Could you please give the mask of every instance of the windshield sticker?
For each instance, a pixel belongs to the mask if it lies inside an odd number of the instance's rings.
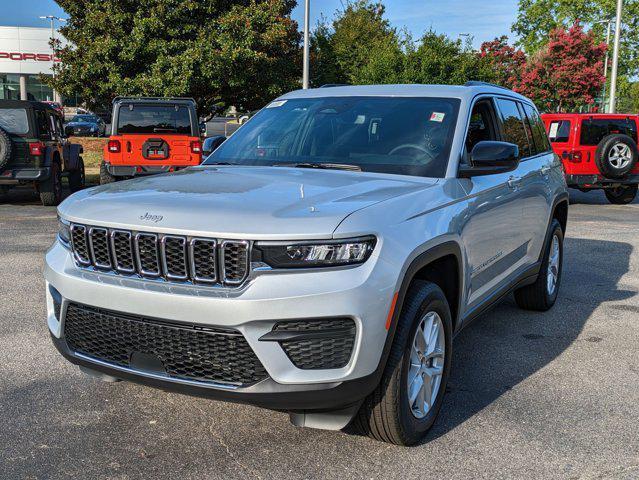
[[[442,123],[445,117],[445,113],[437,112],[433,112],[430,117],[430,121]]]
[[[288,101],[286,100],[281,100],[279,101],[275,101],[270,103],[266,108],[275,108],[280,107],[286,103]]]

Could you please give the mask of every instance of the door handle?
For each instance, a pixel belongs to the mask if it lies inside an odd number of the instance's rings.
[[[518,188],[520,185],[522,181],[521,177],[518,177],[512,176],[508,179],[507,183],[509,187],[509,188],[514,189]]]

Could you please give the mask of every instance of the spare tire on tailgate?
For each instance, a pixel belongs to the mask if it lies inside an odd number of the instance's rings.
[[[0,127],[0,172],[8,165],[12,155],[13,144],[11,139],[5,130]]]
[[[639,153],[637,149],[637,145],[633,139],[626,135],[620,134],[612,134],[603,138],[598,145],[595,155],[595,161],[600,171],[605,177],[614,178],[621,178],[628,174],[637,164]]]

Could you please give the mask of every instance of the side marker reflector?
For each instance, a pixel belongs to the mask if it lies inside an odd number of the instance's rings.
[[[396,305],[396,304],[398,297],[398,293],[400,292],[396,292],[393,297],[389,311],[385,327],[387,331],[390,328]]]

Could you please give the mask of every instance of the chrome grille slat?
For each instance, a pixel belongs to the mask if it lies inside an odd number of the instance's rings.
[[[224,283],[231,285],[235,285],[240,284],[244,281],[248,274],[249,260],[248,252],[249,248],[249,242],[245,241],[224,241],[221,248],[222,252],[221,264],[222,270],[222,278]]]
[[[111,259],[109,249],[109,236],[107,228],[95,227],[90,227],[88,233],[89,249],[91,261],[94,266],[101,269],[108,269],[112,268]]]
[[[217,243],[215,239],[195,238],[189,242],[189,254],[191,273],[195,282],[210,283],[214,283],[218,281],[217,270]]]
[[[158,237],[156,234],[146,233],[138,233],[135,237],[135,253],[138,267],[138,271],[142,276],[153,277],[159,277],[161,274],[158,250]]]
[[[223,240],[168,234],[144,232],[77,224],[71,223],[71,242],[74,260],[78,266],[85,268],[94,268],[106,273],[135,276],[170,282],[232,287],[240,286],[249,277],[251,241]]]

